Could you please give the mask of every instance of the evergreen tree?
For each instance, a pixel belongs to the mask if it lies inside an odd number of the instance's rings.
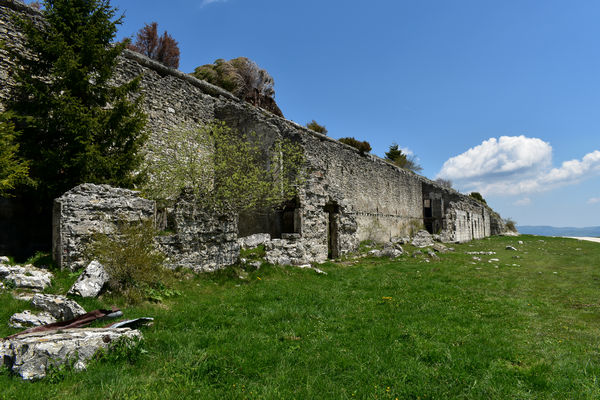
[[[401,168],[410,170],[414,172],[420,172],[423,168],[415,162],[414,156],[410,156],[402,152],[402,151],[395,142],[389,147],[389,151],[385,153],[385,159],[391,162],[397,166]]]
[[[19,132],[20,156],[29,162],[31,178],[37,183],[35,196],[45,209],[51,205],[51,200],[76,185],[84,182],[113,184],[117,186],[132,187],[141,177],[133,173],[140,165],[142,158],[138,151],[145,138],[143,131],[145,117],[140,108],[141,97],[131,102],[128,98],[138,90],[139,78],[121,85],[110,85],[117,59],[126,44],[111,45],[122,17],[115,19],[115,9],[111,7],[108,0],[44,0],[42,13],[46,23],[38,24],[24,18],[17,21],[24,34],[29,54],[20,52],[15,48],[7,48],[18,65],[13,72],[17,85],[7,108],[16,116],[13,120]]]

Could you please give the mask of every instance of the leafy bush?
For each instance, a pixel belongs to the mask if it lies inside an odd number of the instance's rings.
[[[321,125],[319,124],[314,120],[311,121],[306,124],[306,126],[307,128],[319,133],[326,135],[328,131],[324,125]]]
[[[349,145],[357,149],[362,153],[367,153],[371,151],[371,147],[369,143],[366,141],[360,141],[356,139],[353,137],[347,137],[345,138],[341,138],[337,140],[340,142]]]
[[[262,69],[253,61],[245,57],[239,57],[228,61],[222,59],[218,59],[212,64],[208,64],[197,67],[194,71],[192,75],[199,79],[204,80],[231,92],[238,97],[256,106],[260,107],[280,116],[284,116],[275,101],[274,79],[266,70]]]
[[[94,235],[87,251],[87,258],[98,260],[105,268],[110,277],[108,284],[110,290],[123,296],[128,303],[137,303],[144,300],[159,300],[160,295],[165,293],[167,288],[166,284],[172,281],[173,277],[171,272],[164,267],[165,255],[157,249],[154,243],[154,238],[157,233],[153,226],[152,221],[142,221],[138,223],[131,223],[124,221],[119,221],[115,231],[111,234],[98,234]]]
[[[487,205],[487,203],[485,199],[483,197],[479,192],[472,192],[468,195],[472,198],[486,205]]]
[[[288,140],[279,140],[272,144],[271,149],[264,149],[255,133],[242,134],[228,127],[222,122],[216,122],[197,129],[176,129],[167,133],[161,143],[150,144],[147,171],[150,178],[143,190],[147,197],[161,201],[175,199],[185,187],[190,190],[195,200],[206,209],[226,212],[230,211],[239,212],[258,207],[274,207],[294,197],[298,186],[304,181],[304,154],[301,146]]]

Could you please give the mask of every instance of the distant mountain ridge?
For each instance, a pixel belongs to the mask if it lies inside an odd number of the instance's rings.
[[[576,228],[577,227],[564,227],[542,226],[517,226],[518,231],[523,234],[529,234],[547,236],[565,236],[588,237],[600,237],[600,226]]]

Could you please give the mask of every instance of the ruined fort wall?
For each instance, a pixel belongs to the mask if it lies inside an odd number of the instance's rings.
[[[226,121],[228,125],[241,131],[255,131],[266,148],[279,138],[288,138],[304,146],[307,163],[308,177],[299,194],[298,227],[294,231],[300,235],[308,260],[322,260],[332,255],[332,245],[336,256],[355,249],[360,241],[368,239],[386,241],[393,237],[407,235],[423,224],[423,201],[436,193],[439,198],[444,197],[444,227],[454,240],[466,240],[490,235],[490,219],[484,209],[456,192],[449,194],[432,182],[411,172],[396,167],[370,154],[363,154],[351,147],[239,100],[230,93],[178,71],[167,68],[136,53],[125,51],[120,58],[116,71],[116,82],[124,82],[141,75],[141,92],[143,96],[143,107],[148,117],[147,129],[152,141],[160,141],[165,132],[180,127],[192,127],[217,119]],[[21,39],[10,18],[11,14],[20,13],[39,19],[39,14],[13,0],[0,0],[0,39],[20,47]],[[0,76],[0,105],[9,93],[11,79],[8,72],[10,65],[4,53],[0,53],[2,72]],[[250,220],[240,224],[246,230],[263,231],[269,227],[270,221]]]

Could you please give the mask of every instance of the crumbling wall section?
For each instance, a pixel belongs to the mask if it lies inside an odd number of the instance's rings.
[[[430,202],[424,204],[424,213],[426,209],[425,205],[429,204],[431,207],[430,215],[431,214],[429,227],[435,229],[439,227],[439,231],[429,232],[440,234],[444,241],[461,242],[487,237],[492,234],[491,216],[492,212],[489,208],[475,200],[452,189],[443,187],[422,177],[423,199]]]
[[[233,264],[238,260],[240,247],[237,240],[237,219],[235,215],[218,215],[201,210],[189,195],[183,194],[177,201],[167,217],[169,221],[165,231],[155,239],[168,258],[168,268],[187,268],[199,272],[209,272]]]
[[[138,222],[144,220],[155,220],[155,202],[141,198],[137,192],[131,190],[116,188],[106,185],[82,184],[72,189],[59,198],[55,199],[53,217],[53,257],[58,266],[64,269],[75,270],[82,267],[91,260],[86,260],[84,256],[85,249],[94,234],[100,233],[109,234],[114,232],[116,224],[120,221],[127,222]]]

